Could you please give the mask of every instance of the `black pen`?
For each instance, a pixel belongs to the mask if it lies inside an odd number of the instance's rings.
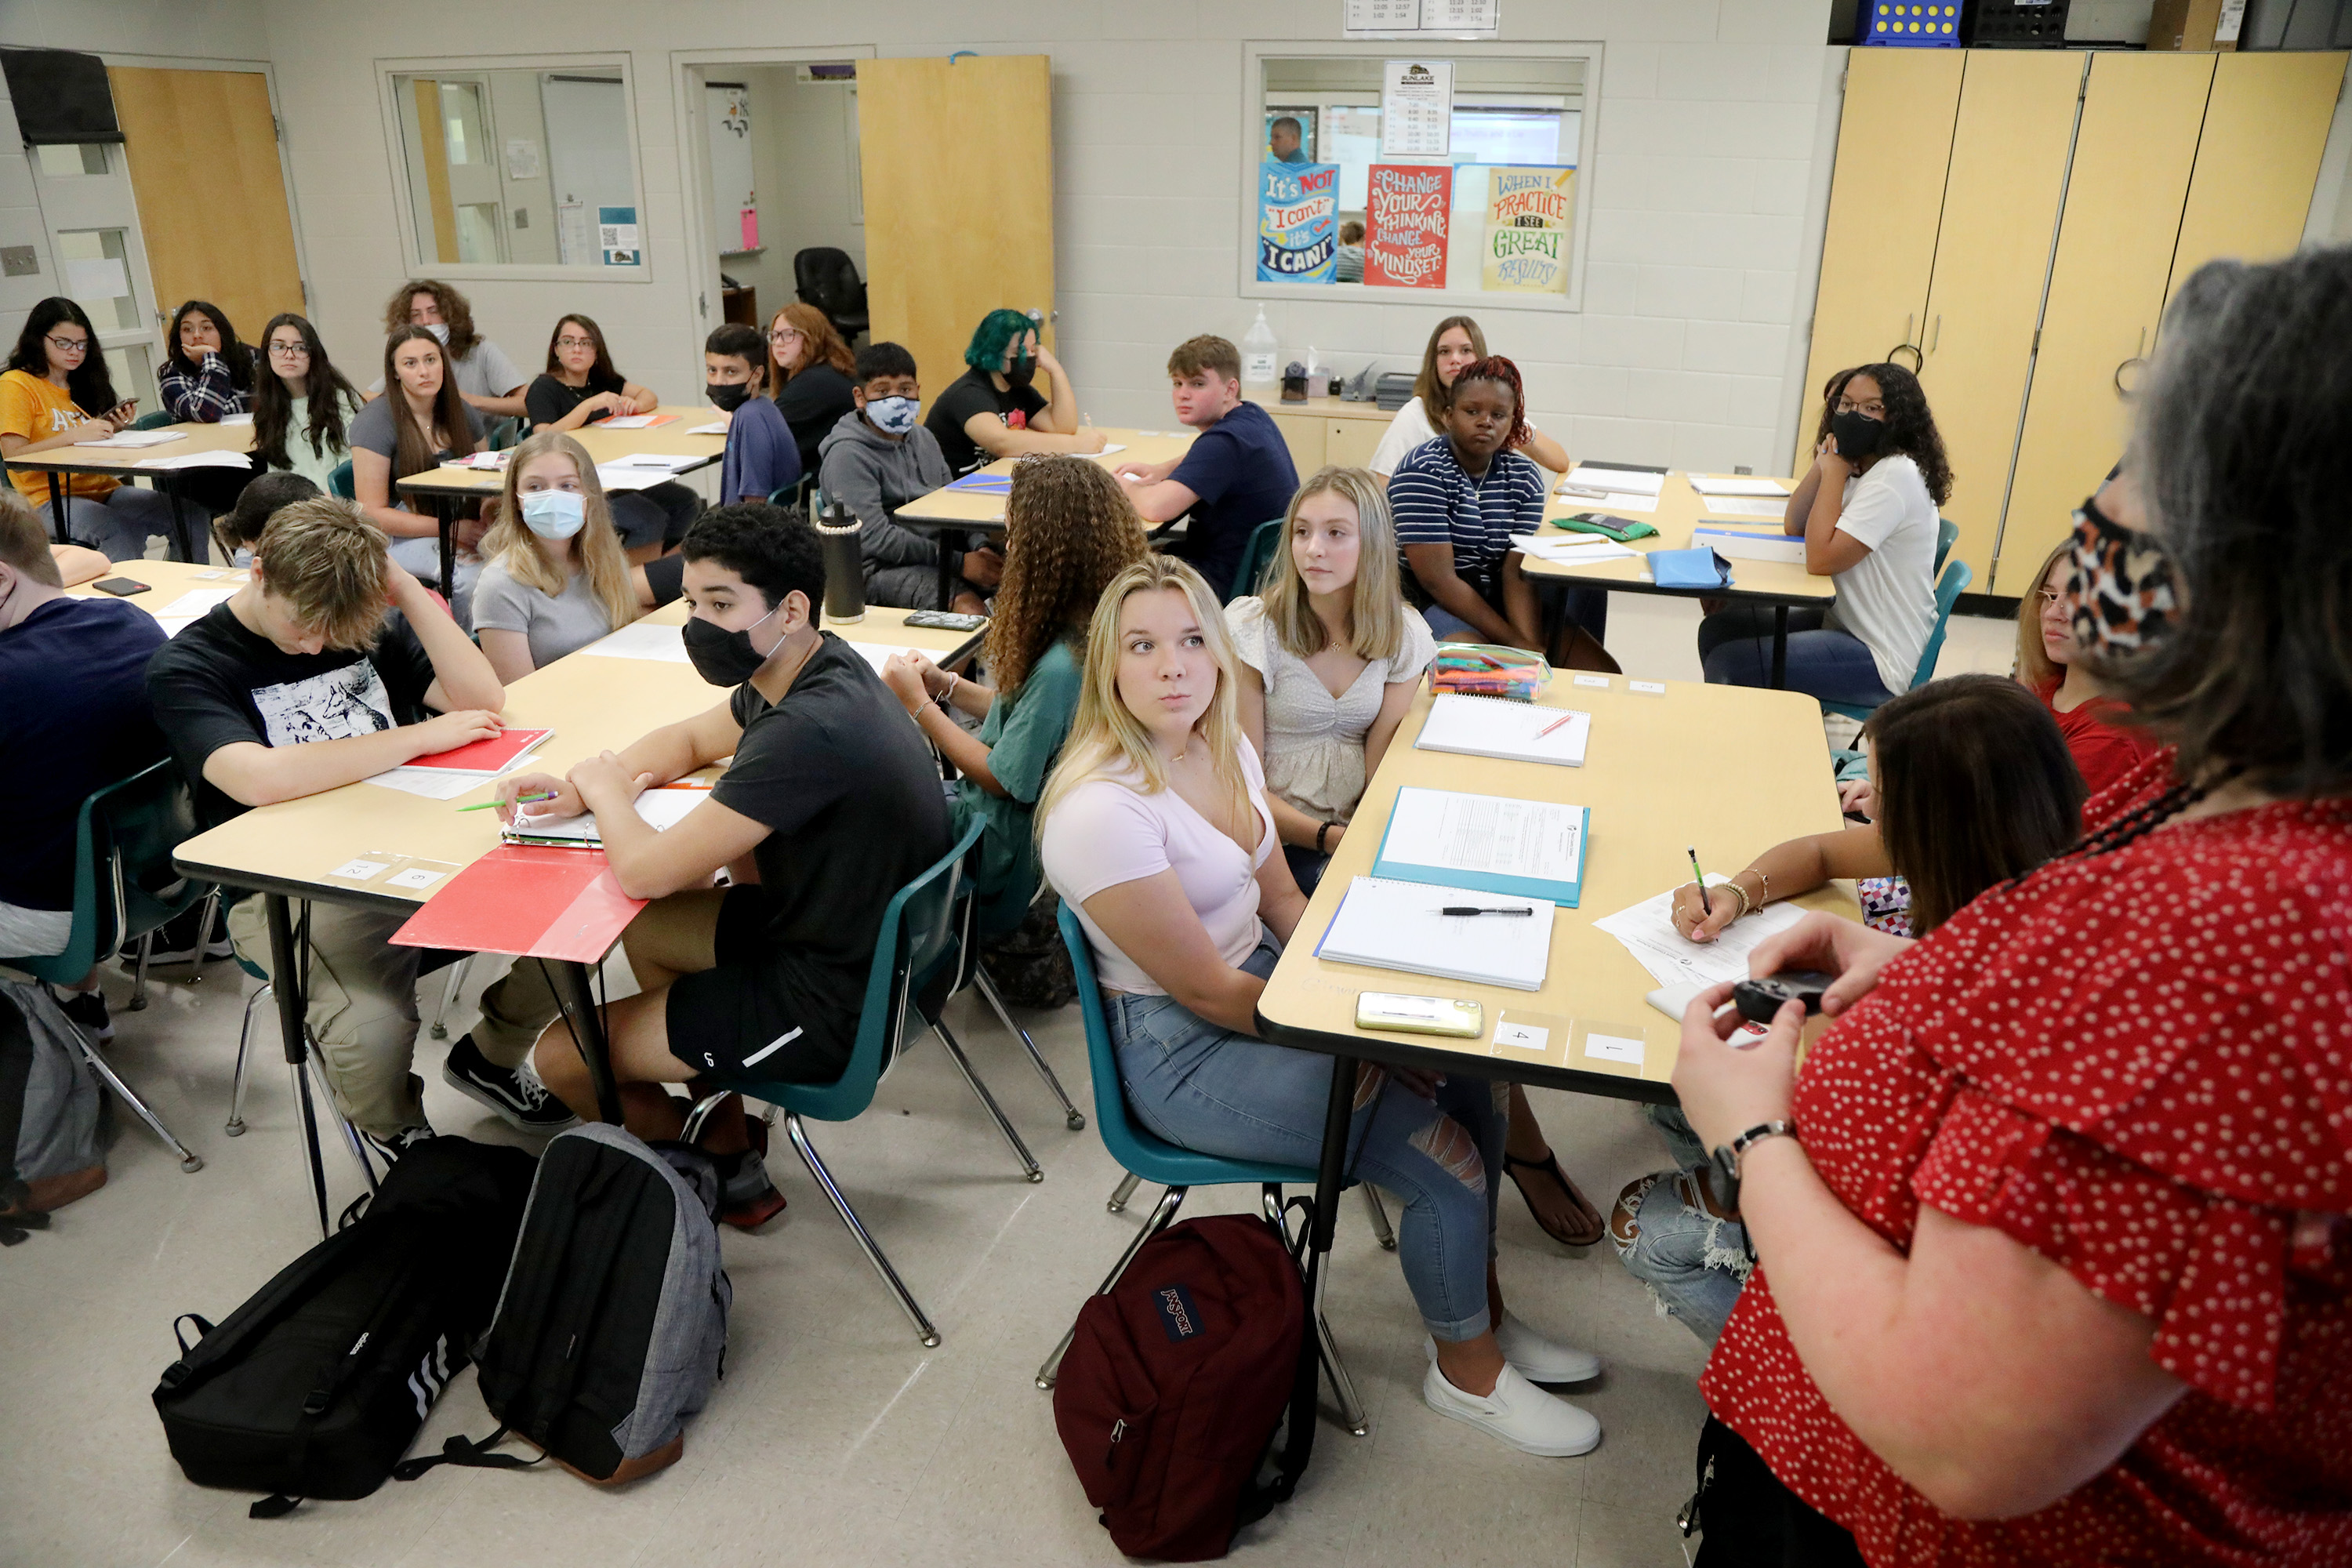
[[[1534,910],[1525,907],[1505,908],[1487,908],[1470,906],[1447,906],[1433,912],[1450,917],[1490,915],[1528,917],[1532,915]]]

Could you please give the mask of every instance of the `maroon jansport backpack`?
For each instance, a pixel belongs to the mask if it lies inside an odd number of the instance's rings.
[[[1299,1272],[1270,1225],[1255,1215],[1222,1215],[1179,1223],[1144,1246],[1109,1294],[1090,1297],[1081,1310],[1054,1394],[1056,1426],[1087,1495],[1119,1551],[1132,1557],[1183,1562],[1222,1557],[1236,1530],[1287,1498],[1306,1461],[1313,1422],[1288,1441],[1273,1484],[1256,1485],[1256,1474],[1301,1377],[1312,1377],[1315,1363],[1302,1358],[1305,1305]]]

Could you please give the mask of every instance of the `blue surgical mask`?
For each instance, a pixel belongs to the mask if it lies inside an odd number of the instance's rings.
[[[524,493],[520,499],[522,521],[535,535],[552,541],[566,540],[580,532],[585,520],[584,496],[575,491],[554,489]]]
[[[252,563],[253,554],[249,547],[241,545],[235,550],[232,562],[233,566],[238,569],[249,568]]]
[[[919,399],[896,395],[868,401],[865,406],[866,416],[877,428],[887,434],[904,437],[915,427],[920,410]]]

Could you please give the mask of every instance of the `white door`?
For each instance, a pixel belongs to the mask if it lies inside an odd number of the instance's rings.
[[[119,396],[137,399],[142,416],[161,408],[154,369],[163,358],[163,335],[170,316],[155,302],[123,146],[117,144],[43,145],[29,150],[36,195],[58,273],[52,290],[74,300],[90,318]]]

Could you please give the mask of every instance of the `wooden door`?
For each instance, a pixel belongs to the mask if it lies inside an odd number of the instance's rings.
[[[2254,260],[2273,258],[2294,251],[2303,236],[2336,98],[2345,81],[2347,54],[2261,52],[2219,55],[2166,295],[2167,300],[2200,265],[2221,256]]]
[[[1812,461],[1819,388],[1839,369],[1889,359],[1911,365],[1921,336],[1961,88],[1962,51],[1853,48],[1849,54],[1840,131],[1804,390],[1790,472],[1803,474]]]
[[[271,315],[306,310],[267,79],[260,73],[110,67],[109,74],[159,310],[169,314],[191,298],[215,302],[247,341],[257,339]]]
[[[1990,593],[2021,595],[2043,557],[2072,527],[2072,511],[2117,460],[2127,436],[2135,363],[2152,348],[2170,276],[2216,55],[2116,52],[2094,56],[2022,428]]]
[[[2026,392],[2087,56],[2082,52],[2024,50],[1968,50],[1922,343],[1921,381],[1942,437],[1953,475],[1953,493],[1940,510],[1959,530],[1953,554],[1969,564],[1979,584],[1990,574]]]
[[[1043,312],[1042,340],[1050,345],[1055,296],[1050,63],[1045,55],[864,59],[857,66],[858,115],[871,340],[899,342],[915,354],[927,395],[935,395],[963,372],[962,355],[981,318],[999,307]]]

